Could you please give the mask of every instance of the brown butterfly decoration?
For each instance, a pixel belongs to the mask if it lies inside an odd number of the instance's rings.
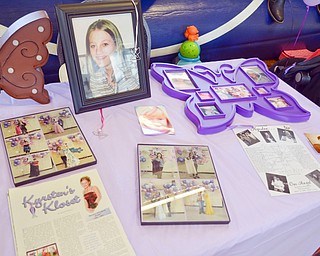
[[[52,25],[50,19],[45,11],[37,11],[24,16],[12,24],[0,39],[0,89],[2,89],[11,96],[18,99],[31,98],[37,102],[43,104],[49,103],[50,99],[47,91],[44,87],[44,75],[41,68],[48,60],[49,54],[46,45],[51,39],[52,35]]]

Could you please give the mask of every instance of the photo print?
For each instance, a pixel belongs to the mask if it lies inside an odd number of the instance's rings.
[[[174,88],[178,90],[186,90],[195,89],[197,88],[186,71],[184,70],[170,70],[166,70],[165,73],[169,81]]]
[[[270,173],[266,173],[267,182],[269,190],[272,190],[278,192],[285,193],[289,194],[290,193],[288,184],[287,177],[283,175],[274,174]]]
[[[264,87],[254,87],[253,89],[260,95],[268,95],[271,93]]]
[[[222,117],[226,116],[225,115],[220,109],[217,105],[216,103],[212,103],[206,102],[208,103],[197,103],[196,105],[198,109],[202,115],[204,119],[218,118]]]
[[[305,133],[305,135],[310,143],[316,151],[318,153],[320,153],[320,134],[315,134]]]
[[[286,108],[290,107],[290,105],[284,98],[280,96],[281,97],[268,97],[266,98],[269,103],[275,108],[277,109]]]
[[[260,142],[260,140],[252,133],[247,129],[248,130],[242,131],[244,132],[237,133],[237,135],[241,140],[242,141],[248,146],[251,146],[255,144]]]
[[[279,140],[285,142],[291,142],[296,143],[297,141],[295,137],[295,135],[293,131],[288,129],[277,128]]]
[[[274,81],[258,66],[242,66],[241,68],[252,81],[254,81],[255,84],[260,84],[273,83]]]
[[[271,132],[269,131],[260,131],[260,133],[264,139],[266,143],[276,143],[276,141]]]
[[[174,134],[176,132],[175,131],[171,122],[169,118],[166,110],[164,106],[138,106],[136,107],[135,108],[136,112],[143,134],[148,135],[170,134]]]
[[[212,94],[208,91],[199,91],[201,92],[196,92],[201,101],[212,100],[213,98]]]
[[[315,170],[306,175],[307,178],[313,182],[316,186],[320,188],[320,172],[319,170]]]
[[[235,101],[245,99],[252,99],[256,97],[248,90],[248,88],[243,85],[231,85],[229,86],[218,86],[212,87],[213,90],[221,100],[231,100]]]

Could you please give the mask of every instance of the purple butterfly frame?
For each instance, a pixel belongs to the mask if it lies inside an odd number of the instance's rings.
[[[307,121],[311,116],[310,112],[302,108],[296,100],[289,94],[277,89],[279,82],[277,76],[270,72],[264,62],[256,58],[252,58],[244,61],[237,65],[232,65],[228,63],[222,63],[215,69],[211,69],[203,65],[196,65],[190,68],[171,64],[159,63],[153,63],[151,66],[151,74],[162,86],[163,91],[170,96],[185,101],[185,115],[196,125],[198,134],[210,134],[217,133],[226,129],[232,123],[236,113],[246,117],[251,117],[254,111],[260,114],[276,120],[287,122],[300,122]]]

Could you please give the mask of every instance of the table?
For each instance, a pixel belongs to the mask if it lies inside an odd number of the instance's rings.
[[[281,255],[302,256],[311,255],[320,245],[320,192],[312,192],[287,196],[271,197],[230,128],[217,134],[205,135],[197,134],[195,125],[184,115],[184,102],[170,97],[162,91],[160,85],[150,76],[152,97],[137,101],[103,109],[105,120],[104,129],[108,136],[100,139],[92,133],[101,126],[99,110],[84,113],[75,116],[97,158],[96,166],[81,169],[49,178],[54,179],[87,169],[97,168],[118,215],[137,255],[141,256],[184,255],[196,256],[200,255],[229,256],[254,255],[273,256]],[[208,145],[212,155],[230,216],[231,222],[225,225],[173,225],[141,226],[139,215],[137,159],[136,148],[138,143],[179,144],[189,144]],[[46,84],[52,102],[46,105],[41,105],[31,100],[21,100],[13,99],[3,92],[0,95],[0,120],[7,118],[68,106],[73,109],[70,91],[67,83]],[[14,246],[7,200],[7,190],[13,186],[3,143],[0,143],[0,196],[1,210],[0,255],[14,255]],[[141,105],[164,105],[176,131],[176,135],[144,136],[140,128],[134,107]],[[319,133],[320,108],[281,81],[279,87],[295,97],[305,109],[311,112],[311,118],[306,122],[289,124],[319,162],[320,156],[308,142],[303,133]],[[283,123],[255,113],[250,119],[237,115],[232,125],[278,125]],[[210,66],[216,63],[205,63]]]

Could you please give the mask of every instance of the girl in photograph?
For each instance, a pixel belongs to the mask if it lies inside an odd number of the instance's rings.
[[[205,208],[205,214],[208,215],[213,215],[214,213],[211,202],[209,194],[207,191],[204,191],[204,198],[206,207]]]
[[[156,155],[156,159],[155,157],[152,161],[152,173],[155,175],[157,175],[157,178],[160,179],[162,178],[162,173],[164,164],[164,160],[162,155],[159,151]]]
[[[194,160],[192,158],[192,152],[189,152],[188,156],[185,158],[185,162],[187,173],[193,177],[193,178],[197,178],[197,172],[194,164]]]
[[[52,120],[53,124],[53,129],[56,134],[59,134],[64,132],[64,129],[63,128],[56,119],[54,119]]]
[[[40,175],[39,162],[35,157],[34,157],[30,163],[30,173],[29,177],[36,177]]]
[[[26,128],[27,124],[23,119],[20,123],[20,127],[21,127],[22,134],[27,134],[28,133],[27,126]]]
[[[17,135],[21,135],[22,134],[21,125],[20,127],[20,122],[18,119],[15,124],[16,124],[15,130],[16,134]]]
[[[61,154],[61,158],[64,163],[64,165],[65,163],[67,168],[76,166],[80,164],[80,160],[72,153],[67,144],[66,142],[61,148],[62,152],[60,150]],[[63,156],[64,158],[64,159],[62,158]]]
[[[87,71],[89,78],[84,80],[88,84],[86,90],[86,98],[92,98],[101,97],[128,91],[139,89],[138,73],[136,57],[131,50],[124,47],[122,38],[118,29],[111,21],[104,19],[99,19],[91,24],[87,30],[86,39],[86,57]]]
[[[31,150],[29,138],[28,140],[27,138],[22,141],[23,146],[23,150],[25,154],[29,154]]]
[[[101,199],[101,193],[98,187],[96,186],[92,186],[90,177],[86,176],[85,176],[80,179],[80,183],[83,188],[84,188],[83,193],[86,210],[89,212],[94,212],[94,211],[97,207]]]

